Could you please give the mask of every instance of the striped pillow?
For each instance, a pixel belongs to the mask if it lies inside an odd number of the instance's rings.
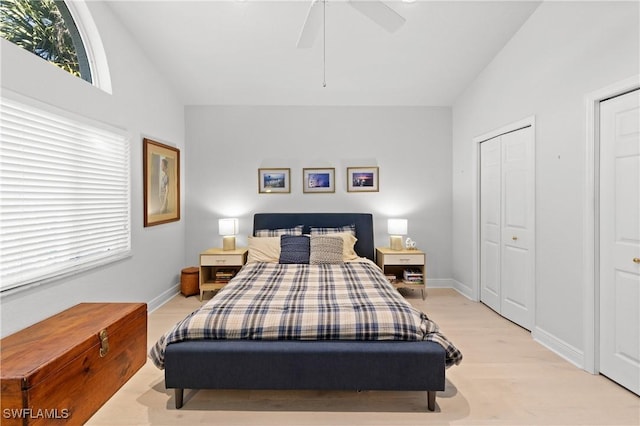
[[[308,236],[304,236],[282,235],[280,238],[280,251],[279,264],[308,264],[310,259],[310,239]]]
[[[350,224],[352,225],[347,225],[339,227],[310,227],[310,235],[324,235],[336,233],[349,233],[354,236],[356,235],[355,230],[355,224]]]
[[[284,235],[302,235],[304,225],[299,225],[292,228],[267,229],[255,230],[255,237],[276,237]]]
[[[310,235],[310,256],[309,263],[314,265],[321,264],[339,264],[343,263],[343,238],[338,236],[314,235]]]

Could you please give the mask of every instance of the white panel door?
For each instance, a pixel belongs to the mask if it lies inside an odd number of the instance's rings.
[[[636,91],[601,102],[600,107],[600,273],[599,281],[600,297],[600,372],[624,386],[640,396],[640,161],[640,91]]]
[[[534,205],[535,199],[534,186],[534,147],[533,128],[529,126],[490,139],[480,143],[480,298],[483,303],[510,320],[529,330],[533,327],[534,273]]]
[[[501,226],[501,136],[489,140],[484,142],[480,146],[480,160],[481,164],[480,181],[480,196],[481,200],[480,217],[480,239],[481,243],[480,254],[480,279],[481,301],[500,314],[500,298],[501,240],[500,230]]]
[[[533,129],[529,127],[502,135],[502,180],[501,275],[501,311],[502,315],[530,331],[533,324],[534,271],[532,247],[534,237],[533,228],[534,206],[535,197],[534,190],[534,176]]]

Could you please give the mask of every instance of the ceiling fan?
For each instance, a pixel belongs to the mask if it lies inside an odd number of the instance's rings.
[[[405,22],[405,18],[399,14],[380,0],[346,0],[350,5],[389,32],[394,32],[400,28]],[[308,13],[297,43],[297,48],[311,48],[324,22],[324,8],[326,0],[312,0]]]

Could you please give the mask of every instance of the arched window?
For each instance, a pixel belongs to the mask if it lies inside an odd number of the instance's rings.
[[[27,0],[2,0],[0,4],[0,36],[50,62],[70,73],[92,83],[92,75],[85,47],[77,26],[67,6],[63,0],[43,0],[39,1]]]

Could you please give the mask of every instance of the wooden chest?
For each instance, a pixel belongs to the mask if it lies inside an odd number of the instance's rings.
[[[82,303],[5,338],[0,341],[1,425],[38,425],[63,424],[67,425],[84,424],[146,361],[147,333],[147,311],[145,303]]]

